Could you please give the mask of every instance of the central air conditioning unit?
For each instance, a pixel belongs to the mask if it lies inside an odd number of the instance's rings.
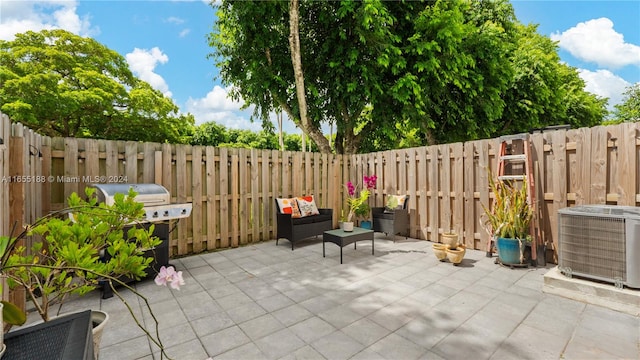
[[[582,205],[558,210],[559,225],[558,242],[559,250],[558,267],[561,272],[568,276],[574,275],[595,280],[614,283],[617,287],[621,288],[625,285],[633,288],[640,288],[640,208],[627,206],[595,205]]]

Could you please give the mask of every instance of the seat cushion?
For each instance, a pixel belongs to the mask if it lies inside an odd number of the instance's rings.
[[[326,221],[331,221],[333,216],[325,214],[319,214],[321,215],[316,215],[308,216],[300,218],[296,218],[292,219],[292,224],[295,225],[308,224]]]
[[[318,222],[331,221],[332,219],[332,215],[328,214],[319,214],[321,215],[310,216],[313,218],[314,222]]]
[[[376,219],[381,219],[394,220],[395,215],[393,211],[389,212],[385,211],[385,212],[377,214],[373,217]]]
[[[315,222],[314,219],[317,215],[313,216],[309,216],[300,218],[292,218],[292,224],[294,225],[311,224]]]

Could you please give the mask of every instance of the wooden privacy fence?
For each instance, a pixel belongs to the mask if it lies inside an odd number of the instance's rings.
[[[345,203],[345,183],[350,180],[362,186],[362,175],[378,175],[378,182],[369,202],[373,206],[383,206],[387,194],[410,194],[410,237],[438,241],[442,232],[453,230],[461,234],[467,247],[485,250],[489,236],[480,223],[484,205],[490,205],[489,172],[496,170],[499,139],[491,139],[346,156],[324,154],[194,146],[68,138],[50,138],[39,135],[2,115],[0,122],[0,177],[1,233],[7,235],[13,222],[30,223],[43,214],[64,206],[65,199],[73,192],[83,192],[86,184],[99,182],[158,183],[170,190],[173,202],[189,202],[193,204],[192,216],[179,221],[170,238],[171,255],[179,256],[275,239],[275,198],[314,194],[319,207],[333,208],[335,226]],[[612,204],[636,206],[640,200],[638,192],[639,123],[626,123],[614,126],[561,130],[532,134],[534,169],[542,237],[549,250],[557,249],[557,210],[576,204]],[[549,261],[555,253],[549,251]]]

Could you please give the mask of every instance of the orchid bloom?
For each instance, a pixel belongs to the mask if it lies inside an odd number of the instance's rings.
[[[172,288],[179,290],[181,285],[185,284],[181,271],[176,272],[173,266],[168,267],[162,266],[159,271],[155,279],[155,283],[158,285],[162,285],[166,286],[168,282]]]
[[[377,177],[376,175],[371,175],[373,176],[364,176],[364,178],[363,178],[366,185],[366,188],[370,190],[376,187]]]
[[[350,180],[347,184],[347,187],[349,196],[354,196],[355,194],[355,187],[351,181]]]

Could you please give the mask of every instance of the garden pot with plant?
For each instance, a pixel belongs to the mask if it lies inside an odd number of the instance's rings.
[[[368,200],[371,193],[371,189],[375,188],[377,180],[376,174],[371,176],[364,176],[363,179],[365,186],[356,197],[356,186],[350,180],[346,185],[348,196],[347,203],[349,207],[348,215],[345,224],[345,231],[347,231],[348,223],[351,223],[350,227],[352,228],[354,220],[361,219],[360,224],[361,227],[366,228],[362,223],[368,221],[369,225],[368,229],[371,229],[371,222],[368,220],[370,215],[371,209]]]
[[[132,188],[128,194],[115,194],[113,205],[99,204],[93,194],[96,189],[86,188],[87,201],[73,193],[68,200],[68,208],[54,212],[39,219],[33,225],[27,226],[18,236],[0,237],[0,274],[5,277],[10,288],[23,287],[27,297],[44,322],[51,319],[52,304],[62,304],[70,294],[84,295],[106,282],[125,305],[136,323],[161,350],[161,358],[166,355],[158,333],[157,319],[153,313],[146,298],[120,279],[125,277],[139,280],[146,277],[146,271],[153,259],[144,255],[145,249],[153,248],[162,242],[153,235],[153,227],[133,226],[144,219],[144,205],[135,201],[136,194]],[[128,302],[120,294],[115,286],[126,288],[144,300],[156,325],[155,335],[148,331],[137,318]],[[175,288],[184,283],[180,272],[162,267],[155,281],[162,286],[169,282]],[[42,241],[34,241],[29,253],[20,241],[31,236]],[[108,253],[110,257],[104,257],[103,253]]]
[[[504,264],[511,265],[524,264],[524,252],[526,245],[531,239],[530,230],[530,226],[533,216],[533,210],[527,199],[527,190],[526,183],[522,183],[520,187],[509,183],[495,180],[490,175],[490,188],[494,196],[493,205],[489,207],[482,204],[486,216],[485,227],[495,240],[499,261]]]

